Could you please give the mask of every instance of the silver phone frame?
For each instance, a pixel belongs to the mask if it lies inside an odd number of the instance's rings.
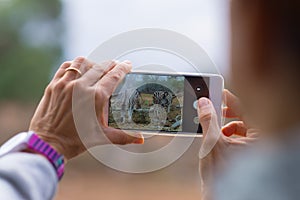
[[[216,111],[216,112],[218,119],[218,124],[221,128],[222,122],[222,108],[223,98],[224,82],[224,78],[220,74],[202,73],[176,72],[158,71],[152,72],[154,71],[137,70],[133,70],[129,73],[150,75],[181,76],[187,76],[204,77],[208,77],[209,79],[209,98],[212,102]],[[182,137],[203,137],[203,133],[198,133],[192,134],[188,132],[172,133],[163,132],[163,133],[152,132],[151,130],[146,130],[148,131],[142,130],[132,129],[127,129],[126,131],[138,132],[144,135],[170,136],[173,137],[177,136]],[[218,92],[210,92],[212,91],[220,91]]]

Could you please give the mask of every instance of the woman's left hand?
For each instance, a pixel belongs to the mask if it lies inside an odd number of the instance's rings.
[[[110,143],[117,144],[128,144],[132,143],[141,144],[144,142],[142,135],[137,133],[129,134],[121,130],[109,127],[107,123],[107,112],[110,97],[117,86],[131,69],[131,63],[128,61],[119,63],[112,61],[99,64],[93,63],[82,57],[79,57],[72,61],[63,63],[58,70],[53,79],[47,87],[40,103],[32,119],[29,130],[33,131],[60,153],[64,155],[66,159],[70,159],[85,151],[87,144],[87,148],[100,144]],[[78,123],[87,127],[81,138],[78,134]],[[87,109],[91,107],[94,113],[90,113]],[[73,110],[78,110],[75,116]]]

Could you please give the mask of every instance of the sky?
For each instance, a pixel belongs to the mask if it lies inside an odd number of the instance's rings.
[[[103,42],[118,34],[138,28],[159,28],[172,30],[185,35],[199,44],[208,54],[223,74],[226,75],[229,67],[229,3],[225,0],[130,0],[63,0],[64,7],[63,12],[63,18],[67,24],[64,42],[66,59],[72,59],[77,56],[86,56],[95,48]]]

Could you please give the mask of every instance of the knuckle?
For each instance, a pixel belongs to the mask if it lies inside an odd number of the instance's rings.
[[[125,133],[119,137],[119,139],[118,144],[122,145],[126,145],[128,142],[126,134]]]
[[[44,94],[47,95],[51,94],[53,89],[53,85],[50,83],[46,88]]]
[[[126,71],[129,72],[132,70],[132,63],[126,63]]]
[[[200,119],[199,117],[200,121],[201,122],[207,122],[212,120],[212,114],[210,113],[204,113],[200,114]]]
[[[116,81],[120,80],[123,76],[124,72],[122,70],[119,70],[115,71],[113,74],[112,72],[111,79],[113,79],[115,81]]]
[[[75,62],[79,64],[81,64],[85,62],[86,60],[86,58],[81,56],[77,57],[76,57],[74,61]]]
[[[116,61],[112,60],[108,60],[104,62],[106,66],[116,65],[118,63]]]
[[[65,88],[67,83],[65,82],[67,81],[61,80],[59,81],[53,85],[53,91],[61,91]]]
[[[105,60],[101,63],[104,64],[108,64],[117,63],[113,60],[109,59],[110,60]]]
[[[88,68],[86,67],[90,65],[87,59],[83,57],[79,57],[75,58],[75,59],[72,64],[72,66],[78,69],[86,70],[84,69]]]
[[[70,62],[68,61],[66,61],[62,63],[61,68],[65,69],[66,68],[70,66]]]
[[[120,67],[119,68],[121,71],[126,72],[129,70],[130,66],[129,64],[123,62],[119,64]]]

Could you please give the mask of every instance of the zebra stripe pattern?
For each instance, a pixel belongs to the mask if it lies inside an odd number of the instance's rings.
[[[131,122],[132,120],[132,118],[133,110],[138,109],[140,109],[142,104],[142,98],[140,92],[138,90],[134,90],[134,91],[130,97],[129,99],[128,106],[128,121]]]
[[[154,104],[158,104],[165,108],[169,114],[170,111],[171,105],[172,104],[173,96],[171,92],[165,91],[155,91],[153,94],[153,102]]]

